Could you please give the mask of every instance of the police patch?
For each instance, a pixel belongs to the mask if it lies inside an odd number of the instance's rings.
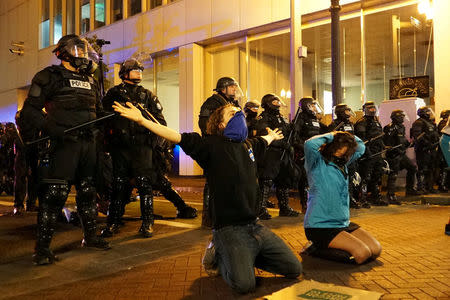
[[[320,126],[319,122],[315,121],[312,121],[312,125],[315,127],[320,127]]]
[[[351,126],[345,125],[343,129],[345,130],[343,131],[352,131],[353,129]]]
[[[160,103],[158,102],[156,105],[157,109],[160,110],[162,109],[162,107]]]
[[[85,81],[77,80],[70,79],[69,82],[70,82],[70,86],[76,88],[80,88],[84,89],[91,90],[91,85],[90,83]]]

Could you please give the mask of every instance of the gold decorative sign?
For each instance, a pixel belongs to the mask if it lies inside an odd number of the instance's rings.
[[[429,76],[419,76],[415,77],[410,77],[399,79],[390,79],[390,99],[396,99],[416,97],[425,98],[429,97]]]

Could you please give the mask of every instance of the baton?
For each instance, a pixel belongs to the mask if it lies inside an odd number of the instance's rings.
[[[136,106],[138,107],[138,109],[145,113],[152,121],[158,124],[160,124],[158,120],[140,103],[139,102]]]
[[[387,152],[393,150],[402,146],[404,146],[403,144],[399,144],[399,145],[394,146],[390,148],[386,149],[383,150],[370,156],[363,159],[360,160],[362,161],[368,159],[370,159],[377,156]]]
[[[365,144],[370,143],[384,136],[385,134],[384,132],[380,134],[381,135],[375,136],[375,137],[368,140],[363,143]]]
[[[344,122],[340,122],[332,131],[335,131],[343,125],[344,125]]]
[[[116,115],[116,113],[113,113],[108,115],[86,122],[64,130],[64,134],[70,133],[72,131],[85,127],[103,120],[107,119]],[[26,145],[28,146],[41,142],[45,141],[51,138],[49,137],[51,136],[45,136],[47,137],[40,138],[30,142],[27,142]]]

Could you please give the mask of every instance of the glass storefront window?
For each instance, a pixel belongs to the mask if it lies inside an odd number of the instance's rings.
[[[50,13],[50,5],[49,0],[41,0],[41,14],[39,27],[40,35],[40,48],[44,48],[49,46],[50,44],[50,21],[49,17]]]
[[[123,1],[121,0],[111,0],[111,23],[122,19],[123,17]]]
[[[162,5],[163,0],[146,0],[148,1],[147,3],[147,7],[150,9],[152,9]]]
[[[389,98],[389,86],[390,80],[418,76],[428,75],[430,80],[430,87],[433,87],[434,77],[433,52],[432,23],[426,20],[426,16],[418,13],[417,4],[365,15],[364,19],[365,35],[366,61],[366,88],[367,100],[372,100],[378,102]],[[425,99],[427,103],[430,99]]]
[[[309,28],[302,30],[302,44],[308,47],[308,53],[307,57],[303,59],[303,95],[310,95],[319,101],[325,110],[325,114],[331,114],[332,109],[331,66],[331,24],[327,24]],[[360,109],[361,103],[361,33],[360,18],[354,18],[340,21],[340,48],[342,97],[342,101],[351,107],[355,110]]]
[[[74,34],[75,32],[75,0],[66,0],[66,23],[67,29],[66,27],[67,34]]]
[[[80,31],[82,35],[90,30],[90,0],[81,0],[80,3],[80,20],[81,18],[80,27],[81,25]]]
[[[159,99],[164,110],[164,115],[169,127],[179,131],[179,58],[178,51],[175,50],[170,53],[157,58],[156,61],[156,90],[158,98]]]
[[[58,40],[62,37],[62,0],[54,0],[53,3],[53,31],[53,44],[57,44]]]
[[[95,0],[95,22],[94,27],[97,28],[98,28],[105,25],[105,0]]]
[[[142,8],[142,4],[141,1],[143,0],[128,0],[128,16],[132,16],[141,12]]]
[[[288,118],[290,113],[291,94],[290,87],[290,33],[285,33],[252,41],[249,42],[249,49],[248,94],[248,99],[260,101],[265,94],[272,93],[278,95],[283,101],[285,105],[281,107],[281,111],[284,117]]]

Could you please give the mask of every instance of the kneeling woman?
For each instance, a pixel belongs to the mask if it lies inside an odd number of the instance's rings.
[[[347,165],[359,158],[365,151],[364,143],[357,137],[347,132],[335,132],[317,136],[307,140],[304,147],[305,151],[305,167],[310,187],[306,213],[304,219],[305,236],[313,243],[313,247],[318,250],[335,249],[342,250],[350,254],[356,263],[361,264],[369,259],[378,257],[381,252],[381,245],[372,235],[354,223],[350,222],[348,182],[348,176]]]
[[[216,255],[218,268],[224,280],[235,290],[241,293],[251,292],[255,287],[255,278],[254,267],[291,278],[299,277],[303,266],[286,244],[266,227],[259,223],[257,217],[259,201],[259,190],[257,176],[256,161],[264,152],[266,147],[274,140],[282,139],[283,135],[277,130],[268,130],[268,135],[247,140],[247,129],[244,115],[239,109],[231,105],[226,105],[219,108],[211,115],[207,125],[207,131],[208,135],[203,137],[196,133],[185,133],[181,134],[171,129],[144,119],[140,111],[127,102],[128,108],[124,107],[117,103],[113,108],[123,116],[135,121],[140,125],[146,127],[154,133],[174,143],[178,143],[185,153],[194,158],[206,172],[211,195],[210,212],[213,223],[213,241],[216,248]]]

